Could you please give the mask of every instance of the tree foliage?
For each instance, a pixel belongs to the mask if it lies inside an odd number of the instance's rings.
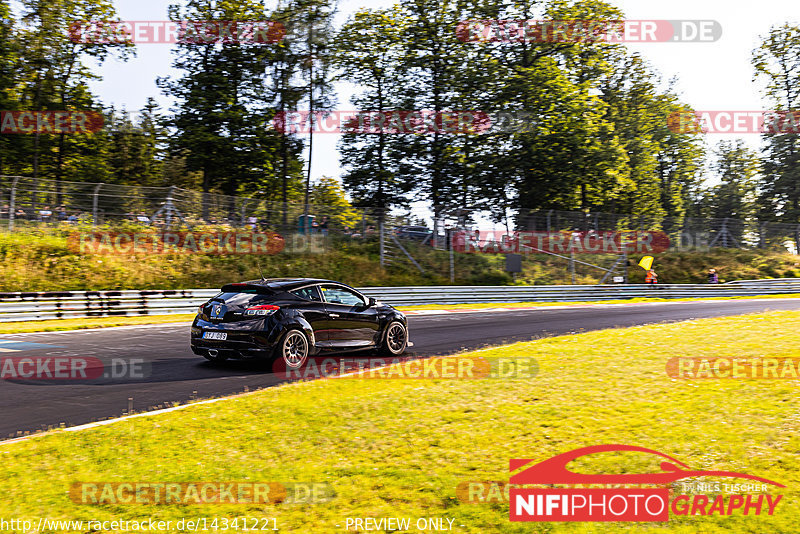
[[[721,143],[710,166],[700,136],[671,129],[670,117],[693,111],[644,59],[622,45],[587,39],[580,42],[464,39],[464,20],[622,20],[625,13],[604,0],[405,0],[385,9],[358,9],[337,29],[333,25],[336,8],[334,0],[186,0],[168,8],[172,21],[274,21],[286,28],[284,37],[272,43],[221,40],[207,43],[183,41],[173,47],[175,75],[157,79],[161,89],[175,104],[163,111],[151,100],[135,118],[103,104],[88,88],[98,76],[91,62],[130,55],[133,46],[123,41],[114,46],[70,39],[69,25],[81,20],[116,20],[111,0],[19,0],[18,21],[13,18],[9,0],[0,0],[0,110],[94,109],[106,113],[106,126],[100,133],[81,135],[0,135],[0,174],[19,174],[52,179],[156,186],[175,185],[281,203],[329,200],[342,215],[335,224],[351,223],[346,204],[378,208],[378,214],[424,201],[436,215],[455,216],[464,223],[477,212],[488,212],[498,222],[526,224],[526,214],[535,210],[607,211],[679,222],[684,216],[754,217],[800,223],[800,142],[796,133],[766,133],[759,163],[741,143]],[[335,82],[354,89],[351,105],[366,117],[421,111],[437,126],[421,131],[362,130],[346,124],[340,142],[341,186],[329,177],[308,188],[312,138],[277,128],[275,118],[302,109],[324,114],[336,106]],[[789,114],[800,106],[800,28],[789,23],[772,28],[751,56],[756,78],[770,107]],[[444,116],[473,117],[475,121],[453,133],[441,127]],[[720,184],[703,186],[707,169],[719,176]]]

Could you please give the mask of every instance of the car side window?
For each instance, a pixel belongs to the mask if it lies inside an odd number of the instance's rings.
[[[350,306],[361,306],[365,305],[364,300],[357,294],[345,288],[337,286],[321,286],[322,291],[325,301],[329,303],[340,304]]]
[[[293,294],[299,297],[309,301],[317,302],[321,302],[322,299],[316,286],[311,286],[299,289],[291,292]]]

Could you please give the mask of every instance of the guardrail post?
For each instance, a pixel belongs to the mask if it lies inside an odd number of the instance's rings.
[[[8,229],[11,233],[14,229],[14,224],[16,208],[15,209],[16,193],[16,188],[18,183],[19,177],[15,176],[12,183],[10,195],[9,220],[8,225]]]
[[[165,225],[166,229],[170,229],[172,221],[172,211],[173,193],[176,186],[170,186],[167,193],[166,204],[165,202],[166,210]]]
[[[92,220],[92,226],[95,227],[97,226],[98,212],[98,204],[99,192],[100,188],[105,184],[99,182],[96,186],[93,192],[93,197]]]

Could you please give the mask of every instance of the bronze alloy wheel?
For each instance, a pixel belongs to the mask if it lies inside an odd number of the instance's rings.
[[[408,338],[406,328],[402,323],[394,321],[387,328],[385,343],[385,348],[387,352],[393,355],[400,355],[406,350]]]
[[[307,361],[309,353],[309,345],[308,340],[305,334],[299,330],[293,329],[288,332],[283,339],[282,348],[282,355],[284,362],[289,369],[299,369],[303,367]]]

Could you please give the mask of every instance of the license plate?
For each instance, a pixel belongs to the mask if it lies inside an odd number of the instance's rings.
[[[227,338],[227,333],[223,332],[205,332],[203,335],[203,339],[218,340],[226,340]]]

